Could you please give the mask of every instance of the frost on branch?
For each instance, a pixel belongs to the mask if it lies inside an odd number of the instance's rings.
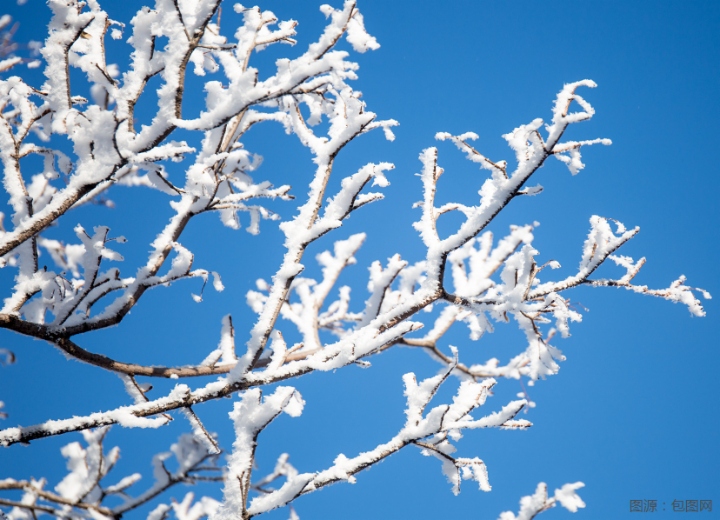
[[[547,485],[543,483],[538,484],[535,494],[523,497],[520,502],[520,509],[517,515],[509,511],[502,513],[497,520],[531,520],[541,513],[556,506],[558,502],[559,504],[569,511],[574,513],[580,508],[584,508],[585,504],[581,498],[577,495],[576,490],[585,486],[582,482],[571,483],[565,484],[561,489],[556,489],[553,497],[548,497]]]
[[[427,410],[429,404],[453,370],[453,366],[448,370],[418,383],[413,373],[404,375],[407,403],[405,425],[394,437],[374,448],[351,458],[341,454],[335,458],[333,466],[313,473],[300,473],[288,463],[288,455],[284,454],[279,458],[274,471],[253,484],[251,478],[253,454],[261,431],[283,411],[292,415],[300,414],[302,402],[294,389],[280,386],[274,394],[262,401],[259,389],[246,392],[231,414],[235,424],[237,437],[228,464],[228,475],[225,490],[225,504],[214,518],[232,518],[257,515],[288,504],[296,498],[340,481],[356,482],[356,474],[407,446],[414,445],[420,448],[424,455],[434,455],[442,461],[443,471],[450,481],[456,495],[459,491],[460,479],[471,479],[477,482],[481,490],[490,491],[486,466],[481,459],[452,457],[455,447],[450,441],[457,441],[462,437],[461,430],[494,427],[520,429],[532,426],[528,421],[514,419],[525,404],[524,400],[511,402],[498,411],[475,420],[470,413],[483,406],[495,381],[490,378],[482,382],[463,381],[450,404],[441,404]],[[282,477],[286,481],[278,488],[268,488],[269,484]],[[249,491],[259,492],[245,510]]]
[[[304,402],[297,391],[290,387],[278,387],[273,394],[262,399],[262,392],[258,389],[253,389],[244,393],[241,400],[230,414],[235,426],[236,439],[233,445],[233,451],[229,458],[227,471],[223,505],[213,518],[220,519],[243,518],[252,512],[253,505],[256,509],[264,507],[270,509],[278,506],[272,502],[286,499],[285,504],[296,497],[306,482],[307,476],[288,473],[287,483],[278,491],[256,498],[247,510],[248,496],[251,490],[251,476],[258,435],[283,411],[294,417],[301,415]]]
[[[86,448],[76,441],[61,448],[61,453],[67,460],[67,474],[54,488],[54,492],[45,489],[46,480],[21,481],[10,479],[0,480],[0,490],[20,490],[24,492],[22,500],[16,503],[7,516],[11,519],[33,518],[31,512],[48,513],[58,518],[80,519],[87,518],[115,518],[138,507],[178,483],[191,484],[197,479],[216,479],[220,472],[213,459],[201,445],[194,441],[192,435],[182,435],[171,448],[171,453],[157,453],[152,462],[155,483],[143,492],[133,496],[131,491],[143,477],[140,473],[134,473],[107,483],[108,477],[120,457],[120,450],[116,446],[104,454],[103,442],[108,432],[108,427],[83,432]],[[173,472],[167,469],[165,462],[172,455],[176,458],[177,469]],[[102,503],[110,497],[120,499],[119,505],[109,507]],[[203,497],[203,503],[212,500]]]
[[[534,247],[538,224],[512,226],[504,233],[489,226],[513,200],[542,193],[542,186],[531,179],[552,155],[576,174],[583,168],[582,147],[611,142],[604,138],[563,141],[573,124],[591,119],[596,111],[577,91],[596,86],[590,79],[565,85],[557,95],[548,124],[538,117],[504,135],[512,160],[487,157],[470,144],[478,135],[438,133],[436,139],[450,142],[484,171],[474,202],[437,204],[438,180],[445,173],[435,147],[421,151],[416,230],[425,249],[419,259],[398,252],[358,267],[356,255],[371,233],[344,234],[338,230],[358,210],[382,199],[393,164],[369,161],[352,173],[337,172],[335,160],[351,141],[378,128],[392,141],[394,120],[379,120],[352,86],[359,66],[338,46],[343,38],[356,53],[379,48],[353,0],[320,9],[328,21],[322,35],[294,58],[278,58],[271,71],[256,68],[255,53],[275,44],[294,44],[297,23],[256,7],[233,6],[240,26],[221,27],[220,0],[160,0],[136,13],[128,25],[111,19],[97,1],[49,1],[53,16],[41,53],[46,63],[43,85],[31,85],[17,75],[0,77],[0,159],[9,215],[0,221],[0,267],[11,271],[13,286],[3,298],[0,327],[47,342],[72,358],[121,376],[130,403],[90,414],[0,430],[2,446],[81,431],[87,446],[72,442],[61,451],[68,460],[68,474],[49,492],[45,480],[0,480],[0,491],[22,491],[20,501],[2,500],[12,519],[45,513],[61,518],[112,518],[153,502],[152,519],[247,518],[289,505],[297,498],[338,482],[354,482],[359,473],[409,445],[438,460],[454,494],[463,480],[474,480],[481,491],[490,491],[489,470],[481,458],[455,456],[464,431],[493,427],[522,430],[532,425],[516,415],[534,404],[523,398],[479,414],[498,378],[540,380],[557,373],[565,355],[550,341],[570,335],[570,326],[583,318],[566,295],[576,286],[619,287],[686,305],[695,316],[705,315],[697,295],[710,298],[706,291],[686,285],[684,275],[662,290],[634,283],[645,261],[619,254],[619,249],[639,232],[609,218],[593,215],[577,268],[559,280],[551,274],[561,265]],[[182,290],[199,302],[209,279],[217,292],[225,289],[220,273],[196,265],[196,257],[182,233],[197,216],[216,211],[222,225],[258,234],[266,221],[280,221],[284,253],[273,276],[266,280],[241,272],[257,286],[245,296],[256,317],[242,328],[228,316],[222,320],[219,343],[210,337],[200,348],[196,366],[146,365],[121,360],[122,353],[97,354],[90,333],[121,324],[148,290],[198,278]],[[304,402],[295,388],[275,384],[317,371],[333,372],[351,365],[370,367],[370,358],[398,345],[422,349],[441,366],[438,375],[418,382],[412,373],[405,374],[406,422],[391,439],[352,457],[339,453],[330,467],[299,472],[282,453],[272,472],[258,479],[255,452],[263,432],[281,412],[299,416]],[[109,425],[156,429],[168,423],[179,409],[191,432],[153,459],[154,483],[142,492],[131,494],[141,477],[140,472],[104,482],[120,452],[101,447]],[[157,198],[142,210],[149,216],[170,209],[164,225],[148,217],[155,239],[148,245],[131,244],[101,222],[82,228],[73,217],[75,207],[97,203],[99,219],[117,185],[132,189],[155,189]],[[249,131],[264,123],[278,124],[312,155],[311,173],[292,188],[261,179],[262,158],[244,145]],[[517,349],[469,366],[459,362],[459,350],[446,344],[445,336],[456,324],[466,328],[473,343],[506,322],[516,324],[525,338]],[[584,505],[575,492],[579,484],[567,484],[549,499],[544,485],[522,501],[518,518],[530,518],[559,502],[572,511]],[[202,403],[233,396],[234,441],[216,436],[203,425]],[[201,481],[216,482],[223,487],[223,502],[186,493],[181,501],[154,500],[176,484]],[[123,68],[107,61],[108,35],[131,46],[129,65]],[[179,384],[159,396],[145,378],[184,378],[213,376],[196,384]],[[431,405],[441,385],[457,378],[458,389],[451,402]],[[305,272],[307,249],[328,238],[315,257],[320,269],[317,278]],[[461,223],[442,237],[437,219],[456,211]],[[247,235],[238,249],[228,242],[227,255],[256,253]],[[290,201],[299,196],[298,205],[274,213],[267,200]],[[232,443],[225,471],[214,464],[217,454]],[[187,68],[205,81],[202,92],[193,92]],[[0,70],[18,71],[19,61],[0,61]],[[131,246],[144,253],[140,261],[128,251]],[[606,264],[609,279],[598,277],[599,268]],[[106,497],[118,498],[121,505],[106,506]]]

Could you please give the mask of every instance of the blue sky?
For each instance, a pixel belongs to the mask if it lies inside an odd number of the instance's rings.
[[[542,195],[513,202],[496,220],[492,229],[499,235],[511,224],[541,223],[534,244],[543,259],[562,263],[558,278],[575,270],[592,215],[611,217],[642,230],[620,253],[649,259],[636,282],[663,289],[680,274],[720,298],[717,194],[720,187],[716,134],[720,113],[720,4],[713,2],[511,2],[447,1],[385,2],[359,1],[367,28],[383,46],[377,51],[354,57],[361,64],[357,85],[372,112],[400,121],[393,144],[376,135],[363,136],[340,158],[335,171],[350,173],[366,162],[395,162],[385,200],[357,213],[334,237],[339,239],[364,229],[369,236],[346,280],[356,295],[364,295],[368,265],[398,252],[412,261],[424,254],[412,224],[420,214],[410,206],[421,197],[419,152],[437,144],[446,173],[440,184],[440,201],[472,201],[484,176],[450,144],[433,141],[436,131],[479,133],[476,148],[496,160],[513,158],[501,135],[537,117],[548,119],[554,97],[564,83],[590,77],[599,87],[581,94],[597,109],[593,121],[571,127],[570,139],[612,138],[613,146],[585,149],[586,169],[574,178],[560,162],[548,162],[535,179],[546,188]],[[511,509],[542,480],[553,490],[566,482],[585,481],[581,494],[588,507],[572,517],[590,519],[626,518],[630,499],[654,499],[668,510],[654,515],[673,518],[672,500],[711,499],[715,510],[700,517],[720,517],[717,377],[719,300],[704,301],[707,317],[693,318],[685,307],[618,289],[579,289],[568,295],[585,316],[568,339],[554,342],[567,356],[559,374],[528,389],[537,406],[523,417],[535,423],[528,432],[486,431],[468,433],[459,445],[460,456],[479,456],[487,463],[493,491],[485,494],[467,481],[460,496],[454,498],[437,462],[410,449],[359,475],[357,485],[339,484],[295,503],[301,518],[492,518]],[[271,277],[282,255],[276,223],[264,222],[257,237],[223,228],[216,217],[204,217],[190,229],[183,243],[195,253],[197,266],[221,272],[226,289],[222,294],[206,289],[204,303],[195,304],[189,294],[199,290],[197,280],[151,291],[120,326],[78,340],[85,348],[135,362],[166,364],[196,363],[218,343],[221,316],[232,312],[241,345],[253,317],[243,300],[257,277]],[[341,452],[351,456],[391,437],[404,424],[401,374],[432,375],[438,367],[420,351],[395,349],[372,360],[372,369],[351,368],[307,377],[294,383],[308,402],[302,418],[279,418],[262,437],[257,465],[271,472],[276,457],[286,450],[299,471],[323,470]],[[105,409],[128,402],[118,378],[65,359],[47,345],[0,331],[0,347],[13,349],[18,363],[0,368],[1,397],[10,416],[2,425],[27,424]],[[53,236],[68,237],[77,221],[89,229],[101,223],[130,240],[122,249],[127,271],[139,261],[170,212],[163,195],[119,189],[113,196],[117,209],[81,208]],[[291,185],[301,195],[312,171],[309,154],[278,128],[266,127],[248,136],[245,145],[266,158],[256,177]],[[52,487],[64,474],[59,448],[79,435],[0,450],[0,477],[47,476]],[[166,448],[188,426],[180,416],[171,427],[157,431],[113,431],[108,440],[124,450],[115,478],[140,470],[150,485],[150,455]],[[524,348],[523,337],[512,325],[497,324],[495,333],[474,344],[461,327],[444,342],[459,346],[462,360],[508,359]],[[257,57],[265,65],[283,54],[296,55],[320,32],[324,19],[313,2],[263,2],[281,18],[299,19],[297,48],[270,49]],[[47,16],[40,0],[30,0],[24,7],[8,6],[20,23],[19,39],[40,39]],[[228,400],[196,410],[226,448],[232,443]],[[487,407],[495,411],[523,389],[516,380],[501,380]],[[132,1],[115,7],[106,2],[112,17],[129,22]],[[273,206],[285,219],[293,214],[294,205],[282,202]],[[554,510],[542,518],[571,518],[565,510]],[[7,289],[10,275],[0,272],[0,286]],[[269,519],[287,518],[286,510],[267,515]]]

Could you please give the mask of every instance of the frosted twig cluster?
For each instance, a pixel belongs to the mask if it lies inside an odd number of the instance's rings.
[[[11,216],[0,232],[0,265],[16,274],[0,311],[0,327],[47,342],[73,358],[120,376],[131,399],[122,407],[0,431],[0,444],[6,446],[81,431],[88,447],[73,442],[63,449],[70,473],[50,492],[43,481],[0,480],[0,490],[22,490],[22,500],[0,499],[13,519],[43,513],[62,518],[115,518],[155,499],[175,484],[210,480],[223,482],[223,502],[189,493],[180,503],[161,498],[149,518],[252,518],[338,481],[354,482],[358,473],[409,445],[439,460],[455,494],[465,478],[490,491],[488,469],[480,458],[454,455],[463,431],[491,427],[522,429],[532,425],[515,417],[528,402],[519,399],[480,413],[498,378],[543,378],[557,373],[564,356],[549,342],[555,331],[567,337],[570,323],[582,319],[563,294],[580,285],[619,287],[685,304],[695,316],[704,314],[701,304],[682,276],[665,290],[632,283],[645,261],[617,255],[618,249],[639,231],[594,215],[576,274],[557,280],[539,278],[560,265],[553,261],[538,266],[532,225],[514,226],[498,241],[487,227],[514,199],[541,193],[542,187],[528,183],[551,155],[576,174],[583,168],[582,147],[610,143],[609,139],[563,140],[569,126],[591,119],[595,110],[577,91],[596,86],[589,79],[565,85],[556,97],[549,124],[538,118],[504,136],[515,155],[512,162],[487,158],[470,144],[477,135],[438,133],[437,140],[450,142],[488,174],[475,205],[435,203],[442,171],[436,147],[420,153],[422,198],[416,225],[426,256],[415,263],[396,255],[370,266],[367,297],[358,303],[340,280],[367,236],[338,236],[345,220],[357,210],[384,197],[368,187],[386,188],[392,163],[370,163],[342,179],[337,193],[327,193],[335,159],[350,141],[379,128],[392,141],[395,121],[377,119],[351,85],[357,66],[339,46],[343,38],[357,53],[378,48],[353,0],[346,0],[341,8],[321,7],[328,21],[324,33],[297,58],[276,60],[276,71],[260,73],[252,66],[254,53],[270,45],[295,43],[295,21],[279,21],[272,12],[234,5],[243,21],[230,38],[220,28],[220,0],[156,0],[155,7],[139,10],[128,26],[110,18],[97,1],[49,0],[53,15],[43,53],[45,84],[33,87],[14,74],[20,62],[0,62],[6,71],[0,82],[0,161]],[[294,192],[303,195],[294,217],[280,223],[285,253],[271,281],[260,279],[246,297],[257,318],[248,331],[237,331],[229,315],[222,322],[219,347],[201,353],[195,366],[147,366],[95,353],[90,333],[120,324],[148,290],[197,277],[223,291],[220,274],[196,267],[182,236],[192,218],[215,211],[225,226],[258,234],[262,220],[280,219],[263,204],[264,199],[292,200],[291,188],[253,179],[261,158],[244,147],[241,141],[256,124],[279,123],[313,154],[314,174]],[[305,401],[293,386],[271,386],[316,371],[331,371],[355,364],[369,366],[370,357],[398,345],[425,349],[440,365],[439,375],[418,382],[413,373],[405,374],[406,419],[399,431],[385,442],[353,457],[338,453],[332,466],[300,473],[282,453],[273,473],[256,477],[255,451],[263,432],[279,414],[300,415]],[[129,270],[117,267],[125,240],[101,224],[90,230],[72,222],[73,209],[88,203],[112,204],[108,197],[115,185],[156,189],[167,195],[173,214],[157,234],[145,262]],[[183,413],[192,432],[171,447],[179,468],[172,473],[164,465],[166,453],[154,457],[155,485],[134,496],[127,490],[140,479],[135,473],[109,486],[103,481],[117,459],[117,448],[105,454],[102,443],[109,426],[157,428],[166,424],[175,410]],[[459,322],[467,325],[472,341],[512,318],[523,332],[527,343],[504,365],[494,358],[477,365],[462,364],[458,350],[443,343],[444,334]],[[575,492],[581,484],[567,484],[549,500],[544,484],[522,502],[518,518],[530,518],[559,502],[572,511],[584,505]],[[201,403],[232,395],[235,441],[218,438],[203,425]],[[217,78],[205,82],[204,106],[196,117],[187,117],[187,74]],[[302,276],[307,248],[327,236],[337,237],[331,247],[316,257],[322,271],[319,279]],[[190,378],[215,375],[214,380],[176,385],[166,396],[149,396],[146,378]],[[126,71],[107,61],[106,39],[126,38],[133,51]],[[441,237],[436,222],[447,212],[458,212],[463,220],[453,233]],[[451,402],[429,406],[441,386],[456,378],[460,384]],[[146,100],[149,81],[160,82],[152,115],[140,117],[137,107]],[[46,236],[49,227],[71,225],[77,239],[69,244]],[[609,259],[624,270],[616,279],[597,278],[594,272]],[[224,469],[215,464],[223,447],[232,444]],[[78,77],[87,83],[90,99],[75,93]],[[57,267],[42,268],[37,258],[46,253]],[[300,342],[286,343],[288,328],[295,328]],[[180,138],[190,133],[201,135],[196,146]],[[120,498],[120,505],[106,506],[108,497]],[[42,164],[41,172],[28,173],[31,164]]]
[[[498,520],[531,520],[541,513],[549,509],[554,507],[559,503],[565,508],[571,512],[575,512],[580,508],[586,507],[584,501],[577,495],[576,490],[585,486],[580,482],[570,484],[565,484],[561,489],[556,489],[553,497],[549,497],[546,483],[540,483],[533,495],[523,497],[520,502],[520,509],[517,515],[511,512],[505,512],[501,514]]]

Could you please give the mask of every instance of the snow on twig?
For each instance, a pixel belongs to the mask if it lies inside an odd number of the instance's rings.
[[[499,241],[487,227],[514,200],[541,193],[542,185],[528,185],[551,155],[565,164],[574,176],[583,168],[582,147],[610,143],[609,139],[562,140],[571,125],[591,119],[595,110],[577,91],[596,86],[588,79],[565,85],[557,95],[548,125],[538,117],[504,135],[514,160],[488,158],[470,143],[478,134],[438,132],[436,140],[450,142],[484,171],[475,202],[438,204],[439,180],[443,174],[438,147],[421,151],[419,219],[413,224],[426,251],[414,263],[397,254],[369,265],[367,296],[358,300],[344,280],[350,276],[366,233],[339,236],[337,231],[354,212],[384,198],[374,187],[387,188],[392,163],[370,162],[340,179],[338,191],[328,194],[338,155],[359,136],[380,128],[391,141],[396,120],[379,120],[352,86],[359,66],[337,44],[343,37],[356,53],[379,48],[354,0],[346,0],[340,8],[321,7],[327,21],[323,33],[295,58],[279,58],[271,72],[255,69],[254,54],[273,44],[295,44],[296,21],[280,21],[272,12],[235,5],[243,20],[230,37],[221,30],[220,0],[157,0],[153,9],[140,9],[129,24],[132,52],[126,70],[106,61],[105,38],[122,38],[125,25],[110,18],[97,1],[49,1],[53,16],[43,48],[45,84],[35,88],[16,76],[0,79],[0,160],[10,213],[6,227],[0,225],[0,266],[14,271],[14,285],[0,309],[0,326],[50,343],[68,356],[119,375],[132,402],[100,412],[0,431],[0,444],[7,446],[80,430],[87,446],[72,442],[62,449],[69,471],[51,492],[44,481],[0,480],[0,490],[22,491],[20,502],[0,501],[15,516],[43,513],[65,518],[115,518],[155,499],[177,483],[223,482],[223,502],[188,493],[181,501],[156,505],[149,517],[158,520],[173,512],[180,520],[247,518],[293,503],[296,498],[340,481],[354,482],[358,473],[410,445],[437,459],[455,494],[463,480],[474,480],[481,491],[490,491],[489,471],[481,458],[454,456],[463,433],[480,428],[527,429],[532,423],[516,416],[532,405],[525,397],[480,416],[476,411],[485,404],[498,377],[540,379],[556,374],[565,356],[551,342],[556,331],[565,338],[582,316],[564,295],[576,286],[619,287],[686,305],[695,316],[705,315],[698,296],[711,297],[705,290],[688,286],[683,275],[662,290],[634,283],[643,264],[617,251],[639,232],[606,217],[593,216],[576,273],[559,280],[546,280],[558,261],[537,262],[540,252],[533,246],[537,224],[512,227]],[[256,320],[242,333],[229,316],[223,318],[219,340],[196,366],[156,366],[125,362],[77,345],[76,337],[121,324],[147,291],[197,277],[222,292],[221,274],[198,266],[183,232],[201,215],[216,211],[223,225],[257,234],[265,222],[281,219],[267,200],[290,201],[304,193],[293,216],[280,223],[284,252],[274,276],[246,294]],[[281,454],[272,473],[256,479],[256,449],[263,433],[280,413],[299,416],[305,403],[295,387],[271,385],[317,371],[333,371],[352,365],[369,366],[369,358],[398,344],[423,349],[442,366],[438,375],[418,382],[414,374],[405,374],[406,421],[390,439],[351,458],[340,453],[328,468],[301,473]],[[74,208],[94,202],[110,207],[115,185],[154,188],[171,209],[142,260],[127,267],[120,253],[125,240],[104,226],[73,226],[79,244],[48,237],[50,227],[66,225]],[[141,478],[134,472],[107,486],[103,481],[118,460],[119,450],[102,451],[108,425],[155,429],[168,423],[175,409],[186,415],[192,432],[153,459],[154,484],[138,495],[127,495]],[[305,190],[257,179],[263,158],[244,147],[245,138],[258,124],[277,123],[311,153],[314,170]],[[445,344],[445,336],[457,323],[467,325],[471,342],[479,340],[497,324],[513,321],[525,335],[521,350],[502,363],[496,357],[472,366],[460,363],[458,349]],[[234,440],[224,473],[214,463],[224,441],[206,428],[198,405],[234,395]],[[519,514],[503,513],[501,520],[528,519],[558,503],[572,511],[584,506],[574,483],[565,485],[550,499],[543,483],[531,497],[522,498]],[[177,377],[216,376],[193,387],[181,383],[157,398],[141,377]],[[198,116],[187,117],[188,67],[205,82]],[[321,272],[317,278],[304,274],[307,250],[332,233],[335,242],[316,256]],[[440,386],[455,379],[459,380],[452,402],[435,404]],[[437,219],[456,211],[461,224],[441,237]],[[596,273],[610,259],[623,272],[616,278],[596,278]],[[42,160],[42,172],[29,175],[24,164],[30,155]],[[77,95],[76,71],[88,82],[90,99]],[[111,494],[124,501],[111,509],[102,502]],[[151,104],[145,102],[150,81],[158,84]],[[296,328],[298,342],[288,345],[287,326]],[[0,62],[0,72],[18,64],[12,57]],[[54,266],[41,266],[39,258],[47,253]]]

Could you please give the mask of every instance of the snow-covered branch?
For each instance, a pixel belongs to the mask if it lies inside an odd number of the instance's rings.
[[[469,413],[484,404],[495,381],[490,378],[481,383],[466,381],[462,383],[451,404],[438,405],[426,411],[428,405],[453,370],[449,370],[418,383],[412,373],[404,375],[407,401],[406,415],[407,421],[401,430],[387,442],[357,456],[349,458],[342,454],[337,456],[332,467],[315,473],[300,474],[293,468],[287,465],[287,455],[282,456],[274,473],[262,480],[258,487],[283,476],[287,481],[277,490],[265,490],[251,502],[247,510],[241,507],[248,498],[241,493],[247,486],[225,488],[236,498],[225,502],[229,505],[218,518],[252,517],[286,505],[299,496],[316,491],[330,484],[343,481],[354,483],[356,474],[408,446],[415,445],[421,448],[424,455],[437,455],[443,463],[443,470],[452,484],[454,493],[459,493],[460,479],[472,479],[478,482],[480,489],[490,491],[486,467],[480,459],[455,458],[451,456],[455,448],[448,439],[458,440],[462,436],[460,432],[465,429],[494,427],[509,428],[528,428],[531,424],[526,420],[513,420],[526,402],[520,401],[510,403],[501,410],[475,421]],[[241,454],[249,449],[248,445],[237,440],[235,448],[236,452],[231,458],[230,467],[234,467],[236,460],[245,460]],[[249,475],[250,468],[241,467],[241,475]],[[272,408],[272,401],[267,400],[264,406]],[[242,423],[253,423],[246,417]]]
[[[490,158],[470,144],[478,135],[437,133],[436,140],[450,142],[485,173],[476,187],[477,201],[439,203],[443,170],[438,147],[420,152],[419,217],[414,226],[424,248],[420,257],[397,253],[368,265],[367,296],[357,298],[357,257],[367,233],[345,234],[339,229],[354,212],[383,199],[392,163],[369,162],[352,173],[339,173],[336,159],[352,141],[375,129],[392,141],[395,120],[379,120],[352,86],[358,67],[343,46],[360,53],[378,48],[354,0],[345,0],[340,8],[321,6],[327,21],[323,33],[295,58],[280,58],[269,71],[255,68],[255,54],[273,44],[295,44],[297,23],[256,7],[233,6],[240,22],[229,37],[221,24],[221,0],[156,0],[153,8],[143,8],[130,20],[130,58],[125,70],[108,61],[106,45],[124,36],[125,24],[111,19],[96,0],[49,0],[53,16],[42,52],[45,84],[34,87],[18,76],[0,77],[0,162],[10,216],[7,229],[0,224],[0,267],[12,272],[13,281],[0,308],[0,327],[43,341],[71,358],[120,376],[131,401],[102,411],[0,430],[0,445],[6,446],[81,431],[87,446],[73,443],[63,448],[69,474],[50,492],[44,480],[0,480],[0,491],[24,493],[19,501],[0,498],[14,520],[43,512],[61,518],[116,518],[158,498],[176,483],[223,482],[223,502],[187,493],[182,501],[157,503],[149,518],[163,519],[172,511],[178,519],[254,517],[339,481],[353,482],[358,473],[410,445],[439,460],[455,494],[464,479],[475,480],[481,490],[490,491],[488,469],[481,459],[454,456],[463,431],[485,428],[525,429],[532,424],[515,416],[534,404],[525,399],[509,402],[492,413],[478,414],[499,377],[538,380],[557,373],[564,354],[550,343],[558,331],[563,338],[582,316],[565,295],[578,286],[617,287],[685,304],[695,316],[705,315],[696,293],[708,299],[709,293],[686,285],[683,275],[664,290],[634,283],[644,262],[617,253],[637,232],[608,217],[593,216],[575,273],[554,282],[547,273],[561,266],[558,261],[537,262],[540,252],[533,246],[538,224],[514,226],[498,240],[489,227],[501,211],[543,190],[534,177],[552,155],[576,174],[582,169],[581,152],[585,146],[611,144],[607,138],[562,141],[572,125],[592,118],[595,111],[579,92],[596,84],[588,79],[565,85],[557,95],[548,125],[538,118],[505,134],[513,160]],[[191,346],[199,353],[196,364],[158,366],[124,360],[122,351],[99,355],[94,332],[121,324],[148,291],[196,277],[224,291],[221,274],[198,266],[185,230],[213,211],[225,226],[258,234],[263,220],[280,222],[284,251],[269,281],[245,272],[242,278],[256,281],[245,297],[256,317],[242,329],[228,314],[221,322],[220,341]],[[405,375],[406,423],[389,440],[351,458],[340,453],[329,468],[300,473],[281,455],[273,472],[257,479],[256,449],[263,433],[282,412],[298,417],[305,403],[295,387],[275,385],[317,371],[332,372],[351,365],[370,366],[370,357],[398,345],[423,349],[441,365],[439,374],[418,382],[412,372]],[[108,486],[104,481],[120,455],[118,450],[102,451],[108,427],[161,428],[177,409],[187,420],[190,432],[170,448],[177,462],[173,471],[166,466],[167,452],[153,458],[155,484],[133,497],[125,492],[141,478],[136,472]],[[149,216],[170,208],[161,226],[149,217],[143,226],[157,226],[150,246],[134,245],[142,255],[128,255],[129,242],[101,223],[87,229],[73,220],[73,209],[94,201],[107,208],[118,185],[134,190],[150,188],[159,196],[142,209]],[[263,158],[244,147],[248,134],[265,123],[277,123],[311,153],[313,171],[294,188],[256,179]],[[444,337],[457,325],[466,326],[472,342],[513,320],[526,338],[503,364],[497,358],[466,366]],[[502,520],[529,519],[558,503],[573,511],[585,506],[575,492],[582,484],[567,484],[550,499],[543,483],[532,497],[523,497],[519,514],[503,513]],[[201,404],[227,397],[237,399],[230,414],[235,440],[220,438],[205,426]],[[196,378],[152,395],[146,378]],[[457,377],[459,384],[451,403],[435,404],[440,386]],[[306,252],[320,245],[318,277],[306,273]],[[190,72],[204,79],[203,93],[189,106]],[[454,231],[442,233],[437,220],[453,211],[460,217]],[[233,446],[224,471],[215,465],[215,457],[229,444]],[[19,61],[13,56],[0,60],[0,72],[14,70]],[[290,204],[297,197],[297,205],[280,215],[272,201]],[[598,278],[596,273],[621,268],[616,278]],[[48,255],[54,266],[41,266],[41,255]],[[106,497],[122,498],[108,507]],[[0,17],[0,31],[10,22]]]
[[[87,448],[76,442],[66,445],[61,451],[67,462],[68,473],[54,488],[54,492],[45,489],[47,482],[43,480],[16,480],[8,478],[0,481],[0,491],[20,490],[24,493],[19,503],[3,500],[0,504],[13,507],[7,516],[12,519],[26,518],[25,514],[49,513],[60,518],[78,519],[89,518],[118,518],[124,514],[145,504],[168,489],[180,483],[190,484],[207,479],[214,480],[221,478],[214,459],[191,435],[185,434],[178,439],[169,452],[156,455],[152,462],[155,482],[149,489],[134,497],[128,495],[128,490],[142,479],[141,473],[130,474],[111,484],[103,482],[114,468],[121,452],[116,446],[104,454],[102,445],[109,428],[100,428],[95,430],[82,432]],[[176,458],[178,467],[174,472],[166,468],[165,461],[172,456]],[[117,497],[123,500],[120,505],[110,507],[104,504],[107,498]]]
[[[584,508],[585,504],[581,498],[577,495],[576,490],[585,486],[582,482],[571,483],[565,484],[561,489],[556,489],[553,497],[548,497],[547,485],[543,483],[538,484],[536,491],[533,495],[523,497],[520,502],[520,509],[517,515],[509,511],[502,513],[497,520],[531,520],[541,513],[556,506],[558,502],[567,510],[574,513],[580,508]]]

